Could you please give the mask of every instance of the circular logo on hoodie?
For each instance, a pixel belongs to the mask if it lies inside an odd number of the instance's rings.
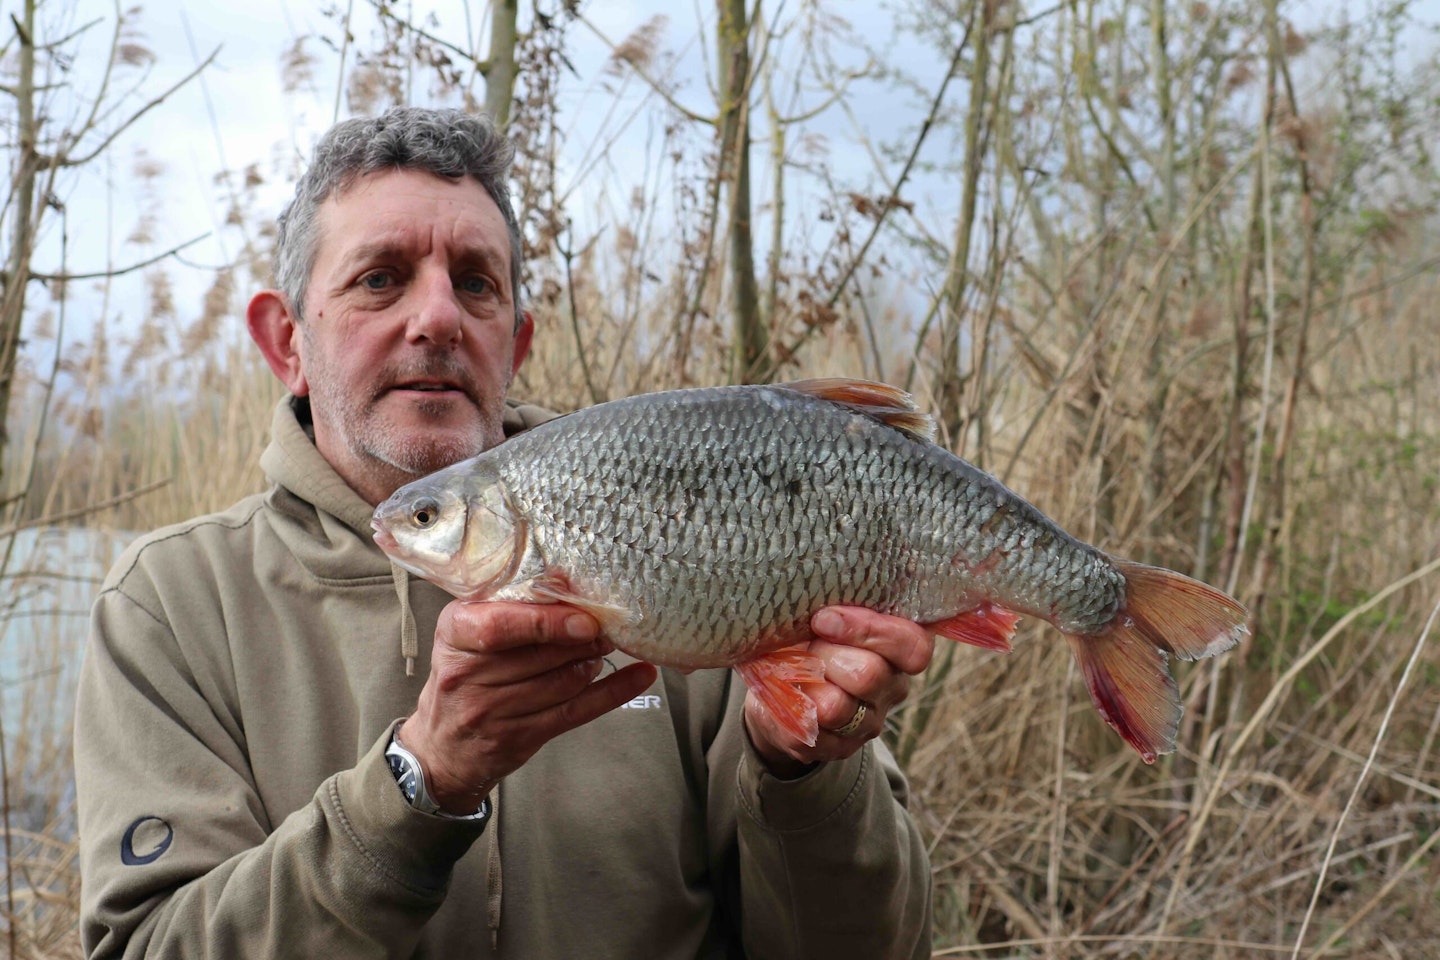
[[[122,838],[120,851],[122,863],[128,866],[146,865],[155,861],[166,852],[173,840],[174,832],[170,824],[162,818],[152,815],[146,815],[135,820],[126,830]]]

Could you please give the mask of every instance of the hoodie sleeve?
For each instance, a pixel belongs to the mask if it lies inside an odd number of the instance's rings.
[[[745,733],[741,717],[745,688],[737,682],[730,691],[730,707],[711,752],[711,761],[731,768],[729,776],[712,764],[712,809],[734,811],[736,839],[733,898],[746,954],[751,960],[901,960],[930,957],[932,917],[930,864],[922,839],[906,808],[908,787],[889,750],[876,740],[846,761],[824,764],[799,779],[787,781],[770,776]],[[730,791],[731,797],[715,796],[716,791]]]
[[[192,662],[163,617],[117,588],[103,592],[95,608],[77,699],[75,756],[82,878],[81,930],[86,956],[266,957],[288,955],[375,957],[408,954],[444,896],[454,863],[481,832],[475,824],[426,816],[409,808],[396,787],[383,754],[389,731],[355,765],[323,781],[310,802],[278,823],[269,823],[247,762],[244,729],[226,719],[227,692],[210,671]]]

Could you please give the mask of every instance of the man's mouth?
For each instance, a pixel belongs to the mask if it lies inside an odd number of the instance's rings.
[[[395,390],[410,391],[428,393],[463,393],[462,387],[451,383],[431,381],[418,381],[398,384],[391,389]]]

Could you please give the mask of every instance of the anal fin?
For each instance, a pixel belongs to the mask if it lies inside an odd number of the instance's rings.
[[[1003,607],[986,602],[970,610],[946,619],[922,625],[927,629],[949,639],[983,648],[1008,653],[1012,651],[1011,643],[1020,615]]]
[[[814,702],[800,690],[801,685],[822,683],[825,679],[823,662],[807,652],[805,646],[791,646],[736,664],[735,668],[752,691],[783,729],[800,739],[808,746],[815,746],[819,731],[817,712]]]

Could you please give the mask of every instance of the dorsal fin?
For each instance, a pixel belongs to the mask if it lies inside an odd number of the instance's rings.
[[[879,382],[845,378],[817,378],[773,384],[776,387],[802,393],[847,407],[926,442],[934,442],[937,430],[931,415],[918,409],[913,397],[901,389]]]

